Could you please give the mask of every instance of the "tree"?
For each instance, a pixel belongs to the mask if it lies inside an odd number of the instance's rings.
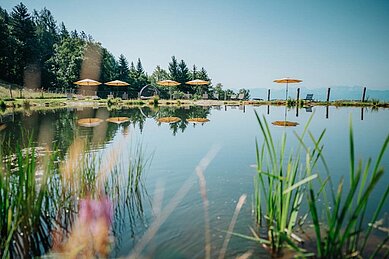
[[[11,81],[12,78],[11,71],[13,65],[12,58],[12,52],[13,44],[11,44],[11,41],[9,27],[9,17],[7,11],[3,9],[0,6],[0,77],[1,79]]]
[[[54,55],[47,61],[50,65],[51,71],[54,74],[55,78],[53,85],[60,88],[67,89],[72,88],[74,82],[78,80],[80,76],[81,63],[82,63],[85,46],[85,42],[82,41],[78,38],[72,38],[70,37],[61,39],[60,42],[54,45]]]
[[[166,87],[161,86],[157,84],[158,81],[165,80],[169,79],[170,77],[169,73],[164,69],[163,69],[158,65],[154,70],[150,77],[149,76],[149,80],[151,84],[152,85],[158,89],[162,98],[168,98],[169,96],[168,88]]]
[[[173,80],[177,81],[178,79],[178,63],[176,58],[174,57],[176,56],[172,56],[172,60],[169,64],[168,68],[170,75],[170,79]]]
[[[36,27],[35,30],[36,35],[38,44],[38,56],[39,68],[41,72],[41,85],[46,89],[52,84],[50,83],[54,80],[53,76],[55,76],[50,72],[48,60],[53,56],[54,52],[54,44],[58,42],[59,40],[58,28],[57,27],[56,22],[50,11],[45,8],[40,11],[41,12],[34,11],[33,19],[35,22]]]
[[[193,90],[192,86],[186,84],[186,82],[190,81],[190,77],[189,70],[187,67],[186,63],[184,61],[182,59],[178,65],[178,69],[177,80],[175,80],[181,84],[179,87],[181,91],[185,92],[194,93],[194,88]]]
[[[193,65],[193,69],[191,75],[191,80],[193,80],[197,79],[197,75],[198,73],[196,65]]]
[[[127,82],[129,82],[129,73],[128,62],[124,55],[122,53],[119,57],[118,66],[118,79]]]
[[[206,70],[202,67],[198,74],[198,79],[208,81],[209,83],[210,84],[201,86],[202,92],[209,92],[211,87],[211,80],[208,76],[208,74]]]
[[[101,66],[100,79],[102,82],[106,82],[114,80],[118,78],[119,76],[118,77],[119,66],[115,58],[106,48],[102,48],[102,57]]]
[[[60,26],[59,33],[59,34],[61,38],[61,39],[66,38],[70,36],[68,31],[64,23],[62,21]]]
[[[10,25],[10,34],[13,39],[14,49],[13,51],[14,69],[15,74],[13,76],[14,82],[23,85],[23,80],[24,72],[28,65],[34,64],[37,60],[37,40],[35,34],[35,27],[30,14],[29,14],[26,6],[22,2],[20,4],[14,7],[11,13]]]
[[[149,83],[149,79],[144,70],[141,61],[139,57],[137,63],[136,69],[133,62],[131,62],[129,73],[131,89],[134,91],[131,93],[131,97],[137,97],[137,96],[139,92],[143,87]]]

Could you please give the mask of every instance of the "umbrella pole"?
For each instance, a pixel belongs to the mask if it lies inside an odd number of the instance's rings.
[[[286,122],[287,112],[287,104],[288,90],[288,81],[286,84],[286,97],[285,102],[286,100],[285,107],[285,112],[284,119]]]

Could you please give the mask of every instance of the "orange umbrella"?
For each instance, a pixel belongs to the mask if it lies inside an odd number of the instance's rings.
[[[157,84],[163,86],[176,86],[180,85],[180,83],[173,80],[161,80],[163,81],[158,81]],[[171,100],[171,91],[169,88],[170,98]]]
[[[286,83],[286,99],[285,99],[287,102],[288,90],[288,84],[291,83],[298,83],[302,82],[302,80],[290,78],[284,78],[280,79],[277,79],[272,82],[281,83]]]

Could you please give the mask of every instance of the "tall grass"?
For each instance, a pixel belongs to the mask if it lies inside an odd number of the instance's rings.
[[[257,166],[258,173],[255,182],[255,208],[258,222],[267,227],[267,237],[257,239],[271,250],[271,254],[280,255],[285,247],[291,247],[300,252],[304,252],[294,242],[300,239],[294,234],[294,230],[297,225],[302,201],[305,194],[305,185],[317,177],[317,174],[308,174],[313,164],[308,163],[305,167],[301,165],[301,159],[298,149],[287,158],[285,153],[286,145],[286,134],[283,135],[279,152],[278,152],[266,120],[260,119],[257,113],[256,115],[263,137],[263,143],[261,147],[256,142]],[[292,154],[296,154],[295,158]]]
[[[118,169],[123,162],[115,160],[109,162],[115,164],[103,168],[100,163],[102,159],[95,154],[87,151],[84,142],[76,140],[70,148],[64,161],[57,163],[59,157],[57,152],[48,152],[43,156],[38,157],[31,141],[29,143],[27,148],[21,150],[17,144],[15,155],[0,154],[0,258],[19,257],[32,257],[46,254],[55,244],[59,252],[65,246],[61,242],[69,242],[75,220],[79,211],[79,201],[93,205],[93,199],[101,200],[101,197],[109,197],[109,199],[117,202],[113,206],[121,206],[122,199],[118,199],[113,196],[125,196],[127,200],[134,196],[137,202],[133,202],[130,210],[137,209],[141,205],[139,195],[143,187],[141,178],[145,168],[145,161],[143,152],[141,147],[135,150],[130,159],[131,161],[127,174]],[[106,254],[109,244],[107,243],[102,251]]]
[[[369,255],[372,258],[378,255],[389,255],[389,248],[384,246],[388,241],[388,236],[373,248],[370,239],[375,223],[380,215],[389,193],[389,185],[380,192],[380,199],[376,206],[369,204],[369,200],[373,192],[384,175],[384,171],[381,165],[381,163],[389,142],[389,134],[384,141],[377,159],[374,164],[370,157],[365,164],[361,160],[357,163],[355,157],[355,146],[351,121],[349,135],[350,147],[349,151],[350,159],[350,169],[348,177],[348,187],[346,187],[345,180],[342,178],[339,183],[336,191],[330,185],[325,187],[323,182],[321,188],[324,190],[322,194],[323,199],[324,219],[319,218],[317,199],[318,194],[316,193],[312,184],[309,185],[309,194],[308,198],[309,208],[315,231],[317,248],[317,256],[321,258],[362,257]],[[320,154],[320,158],[324,164],[329,178],[331,177],[324,157]],[[316,144],[315,150],[321,153],[321,151]],[[374,207],[372,211],[367,211],[370,207]],[[365,251],[368,244],[370,251]],[[312,159],[308,155],[307,160]],[[332,198],[327,199],[328,196]]]
[[[347,188],[343,178],[335,189],[323,152],[324,147],[321,143],[325,132],[324,130],[317,139],[308,130],[309,122],[300,136],[296,134],[299,145],[296,151],[286,160],[285,156],[286,138],[284,134],[280,146],[277,150],[265,118],[261,119],[256,114],[263,137],[263,144],[260,149],[257,142],[257,154],[258,174],[255,184],[255,209],[258,223],[264,223],[267,230],[267,237],[261,238],[256,235],[254,239],[268,247],[272,254],[278,256],[282,254],[285,247],[293,248],[299,255],[307,255],[298,243],[304,240],[294,235],[293,231],[298,223],[298,216],[302,214],[304,220],[308,214],[313,224],[316,248],[313,252],[317,258],[354,258],[368,255],[372,258],[378,256],[389,256],[388,235],[372,248],[371,235],[381,214],[389,193],[389,185],[380,192],[380,199],[376,207],[368,203],[373,192],[382,178],[384,173],[381,163],[389,142],[389,135],[385,138],[377,159],[374,163],[371,158],[364,164],[361,160],[357,163],[355,157],[355,146],[351,121],[350,122],[349,138],[350,144],[349,154],[350,158],[349,164],[350,168]],[[303,200],[308,202],[308,211],[305,215],[300,211]],[[324,174],[314,173],[319,162],[323,163]],[[303,138],[308,135],[313,144],[313,147],[308,146]],[[305,163],[301,158],[301,153],[305,154]],[[374,207],[374,211],[368,211],[370,207]],[[319,205],[318,200],[323,201]]]

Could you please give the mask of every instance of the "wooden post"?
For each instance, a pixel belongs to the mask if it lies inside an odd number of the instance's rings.
[[[270,114],[270,107],[271,106],[267,105],[267,114]]]
[[[270,101],[270,91],[272,90],[268,89],[268,92],[267,101]]]
[[[362,102],[365,102],[366,88],[365,86],[363,89],[362,100]],[[362,120],[363,120],[363,119],[362,118]]]
[[[330,106],[326,105],[326,119],[330,118],[329,117],[329,107]]]
[[[299,102],[300,92],[300,88],[297,88],[297,91],[296,104],[297,109],[299,106]],[[298,112],[297,113],[298,115]]]
[[[328,88],[327,93],[327,102],[329,102],[330,96],[330,94],[331,88]]]
[[[362,106],[361,111],[361,120],[364,120],[364,109]]]

